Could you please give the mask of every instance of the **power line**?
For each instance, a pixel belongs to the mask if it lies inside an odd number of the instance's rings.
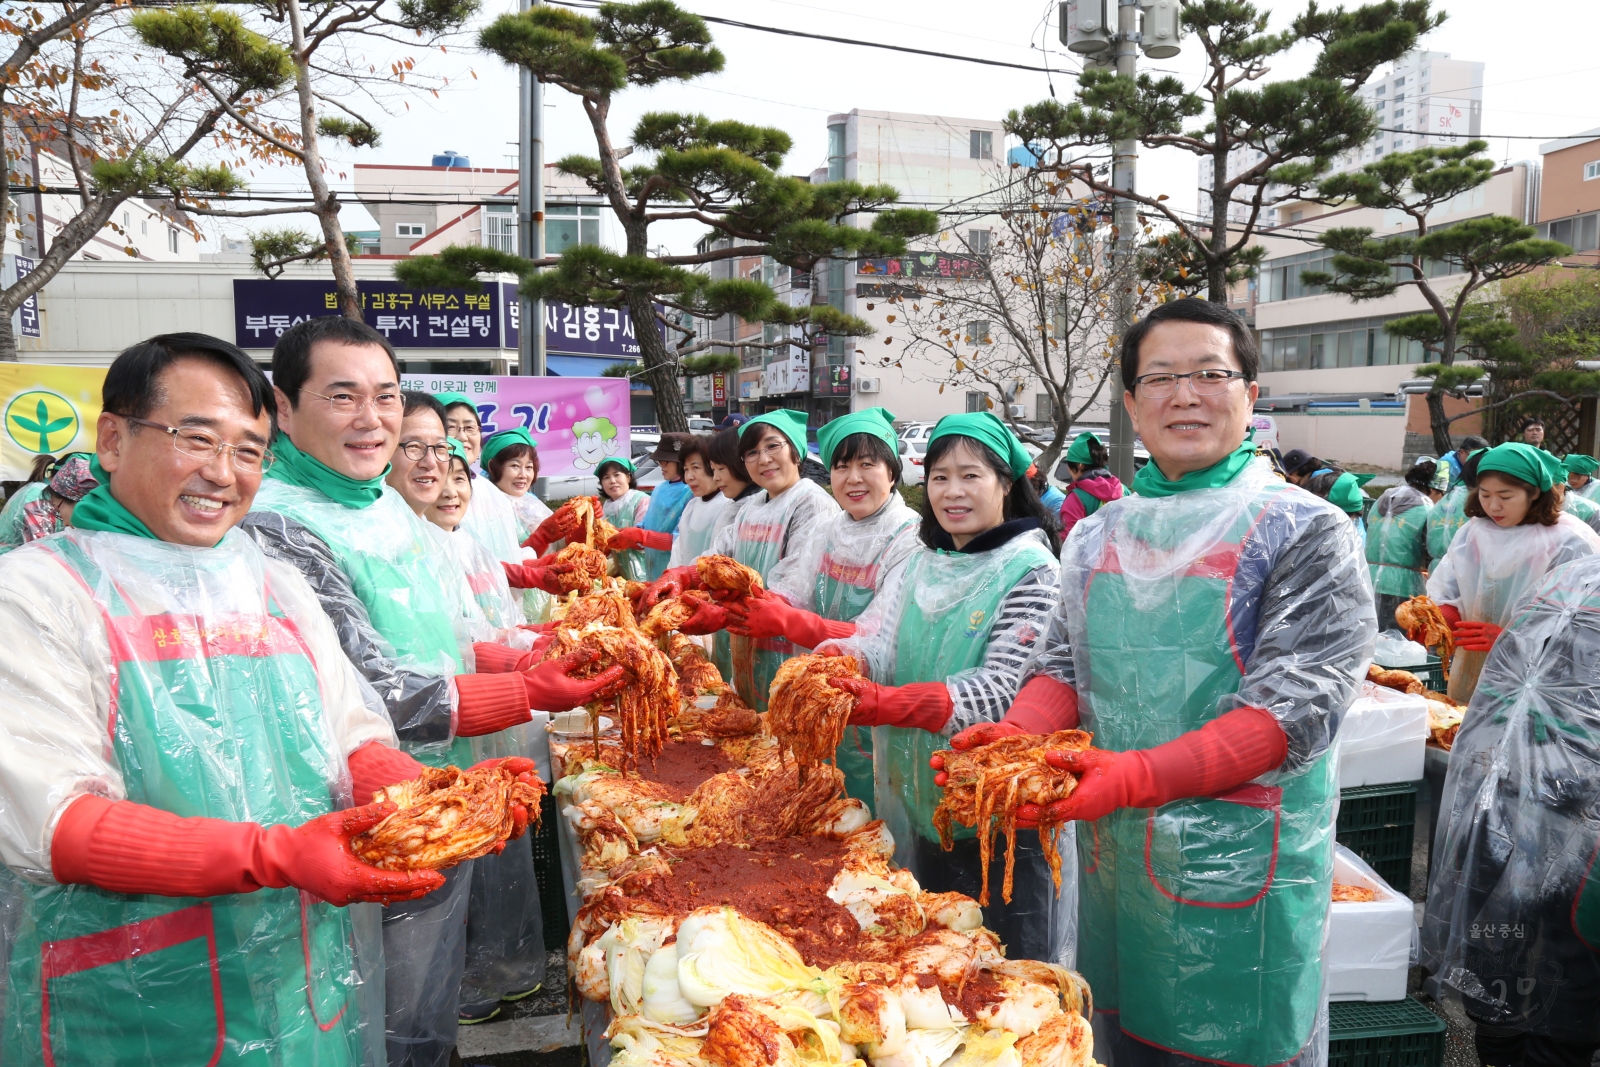
[[[708,22],[781,35],[820,40],[849,45],[887,50],[989,66],[1010,68],[1048,74],[1062,72],[1050,68],[920,49],[878,42],[839,37],[751,23],[707,15],[696,15]],[[551,4],[575,8],[594,9],[601,5],[567,0],[548,0]]]
[[[1464,139],[1523,139],[1544,141],[1577,138],[1582,138],[1582,134],[1567,134],[1547,136],[1539,135],[1520,135],[1486,134],[1481,133],[1468,136]],[[1427,130],[1384,127],[1377,127],[1378,131],[1437,137],[1440,135]]]

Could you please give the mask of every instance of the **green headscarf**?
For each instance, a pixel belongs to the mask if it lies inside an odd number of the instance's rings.
[[[392,468],[387,465],[381,474],[369,480],[353,479],[329,467],[310,455],[299,450],[285,433],[275,435],[271,448],[276,460],[265,476],[283,481],[289,484],[317,490],[332,500],[346,507],[363,508],[375,503],[382,496],[385,478]]]
[[[502,450],[516,444],[525,444],[537,449],[538,445],[527,429],[519,427],[497,432],[483,442],[479,462],[486,467],[489,461]]]
[[[1257,452],[1252,429],[1236,449],[1212,467],[1187,473],[1176,479],[1167,479],[1154,461],[1149,462],[1135,474],[1132,484],[1133,493],[1146,497],[1162,497],[1199,489],[1218,488],[1229,483],[1246,467]]]
[[[987,446],[1006,462],[1014,479],[1023,478],[1034,462],[1015,435],[991,412],[979,412],[948,415],[940,419],[928,439],[929,448],[940,438],[953,435],[971,438]]]
[[[599,470],[609,464],[614,464],[620,466],[630,473],[636,473],[636,465],[629,457],[617,456],[604,459],[597,465],[596,469],[597,475]]]
[[[1084,432],[1076,436],[1066,452],[1065,458],[1069,463],[1087,465],[1092,462],[1090,447],[1091,442],[1098,445],[1103,444],[1094,433]]]
[[[478,416],[477,407],[470,397],[460,392],[448,392],[433,395],[447,410],[450,406],[459,405],[465,405],[472,410],[476,419]]]
[[[1507,442],[1490,449],[1479,461],[1477,470],[1480,481],[1486,472],[1502,472],[1536,487],[1541,493],[1547,491],[1558,481],[1565,481],[1566,468],[1549,453],[1520,442]]]
[[[471,463],[463,443],[454,437],[447,437],[446,443],[451,457],[462,461],[469,479],[474,477]]]
[[[109,477],[95,457],[89,460],[90,472],[99,484],[77,503],[72,513],[71,527],[87,530],[122,533],[154,540],[159,540],[147,526],[124,507],[111,493]]]
[[[896,451],[898,443],[893,424],[895,416],[885,408],[875,407],[841,416],[823,425],[818,431],[820,457],[824,466],[831,469],[833,452],[846,437],[859,433],[869,434],[884,442],[893,455]]]
[[[1328,500],[1347,514],[1361,515],[1364,511],[1364,495],[1361,490],[1360,484],[1353,474],[1346,472],[1339,475],[1329,489]]]
[[[760,424],[770,425],[790,440],[797,450],[802,461],[808,455],[807,434],[807,413],[791,409],[777,409],[751,419],[740,428],[741,439],[750,426]]]
[[[1564,458],[1562,462],[1564,468],[1568,473],[1594,477],[1595,472],[1600,469],[1600,460],[1583,454],[1569,453]]]

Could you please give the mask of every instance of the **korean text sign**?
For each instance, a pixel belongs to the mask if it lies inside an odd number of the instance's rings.
[[[364,320],[398,348],[500,348],[500,286],[490,285],[475,293],[459,289],[411,290],[398,281],[362,281],[358,282]],[[287,328],[308,318],[340,314],[333,281],[234,279],[235,344],[248,349],[271,348]]]
[[[630,400],[627,379],[536,376],[470,376],[434,373],[402,376],[402,387],[431,393],[460,392],[474,399],[485,437],[500,430],[525,427],[537,443],[542,477],[590,474],[607,458],[629,455]]]

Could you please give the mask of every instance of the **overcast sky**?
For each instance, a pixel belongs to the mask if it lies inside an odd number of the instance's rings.
[[[1070,100],[1078,64],[1057,40],[1055,0],[921,0],[916,3],[867,5],[851,0],[678,0],[687,10],[759,24],[1052,68],[1056,74],[1002,68],[713,25],[715,40],[728,59],[723,73],[694,81],[620,93],[612,106],[612,136],[623,143],[636,117],[646,111],[679,110],[782,127],[795,141],[784,170],[801,176],[826,163],[826,116],[856,108],[991,119],[1052,94]],[[1423,47],[1486,63],[1483,127],[1497,161],[1537,158],[1539,142],[1600,126],[1600,58],[1594,50],[1595,0],[1539,0],[1514,6],[1501,0],[1445,0],[1448,22],[1424,40]],[[375,150],[331,152],[338,167],[358,162],[429,165],[431,154],[449,149],[468,155],[475,166],[515,167],[516,75],[496,58],[467,48],[421,56],[421,64],[451,77],[452,85],[437,98],[410,95],[382,124],[383,144]],[[1188,153],[1171,149],[1141,154],[1138,185],[1142,192],[1165,193],[1186,211],[1195,205],[1196,159]],[[547,161],[571,153],[594,154],[593,138],[576,97],[545,87]],[[1198,81],[1202,58],[1192,46],[1171,60],[1140,62]],[[652,228],[652,238],[686,250],[700,233],[695,223]],[[1268,78],[1300,74],[1311,61],[1311,48],[1290,52]],[[292,171],[249,175],[255,189],[280,189],[296,179]],[[364,210],[354,206],[345,211],[345,227],[358,230],[374,225]],[[1278,26],[1303,6],[1263,2]],[[515,0],[488,0],[485,18],[516,8]],[[1512,12],[1530,18],[1528,25],[1508,21]]]

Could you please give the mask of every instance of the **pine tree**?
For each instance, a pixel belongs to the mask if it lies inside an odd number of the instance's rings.
[[[814,328],[853,336],[872,332],[865,322],[825,306],[792,308],[778,302],[769,286],[748,279],[715,280],[690,268],[726,259],[763,255],[805,272],[827,257],[902,255],[906,238],[936,231],[938,222],[932,211],[888,208],[898,197],[893,187],[844,182],[814,184],[778,173],[792,140],[781,130],[692,114],[648,113],[637,122],[626,146],[619,147],[608,124],[613,97],[624,89],[685,80],[721,70],[724,61],[703,20],[665,0],[605,4],[590,16],[546,5],[496,19],[479,36],[483,48],[580,98],[595,137],[596,156],[569,155],[555,164],[562,172],[580,177],[605,198],[626,237],[622,251],[584,245],[536,262],[481,246],[459,246],[397,265],[396,275],[413,286],[473,286],[482,271],[518,274],[524,295],[570,303],[625,306],[632,316],[661,426],[667,430],[687,430],[677,378],[684,370],[655,325],[688,314],[700,319],[735,314],[747,320],[802,327],[803,345]],[[698,254],[652,254],[648,228],[657,221],[694,220],[729,240]],[[870,229],[846,225],[843,220],[863,212],[875,213]]]

